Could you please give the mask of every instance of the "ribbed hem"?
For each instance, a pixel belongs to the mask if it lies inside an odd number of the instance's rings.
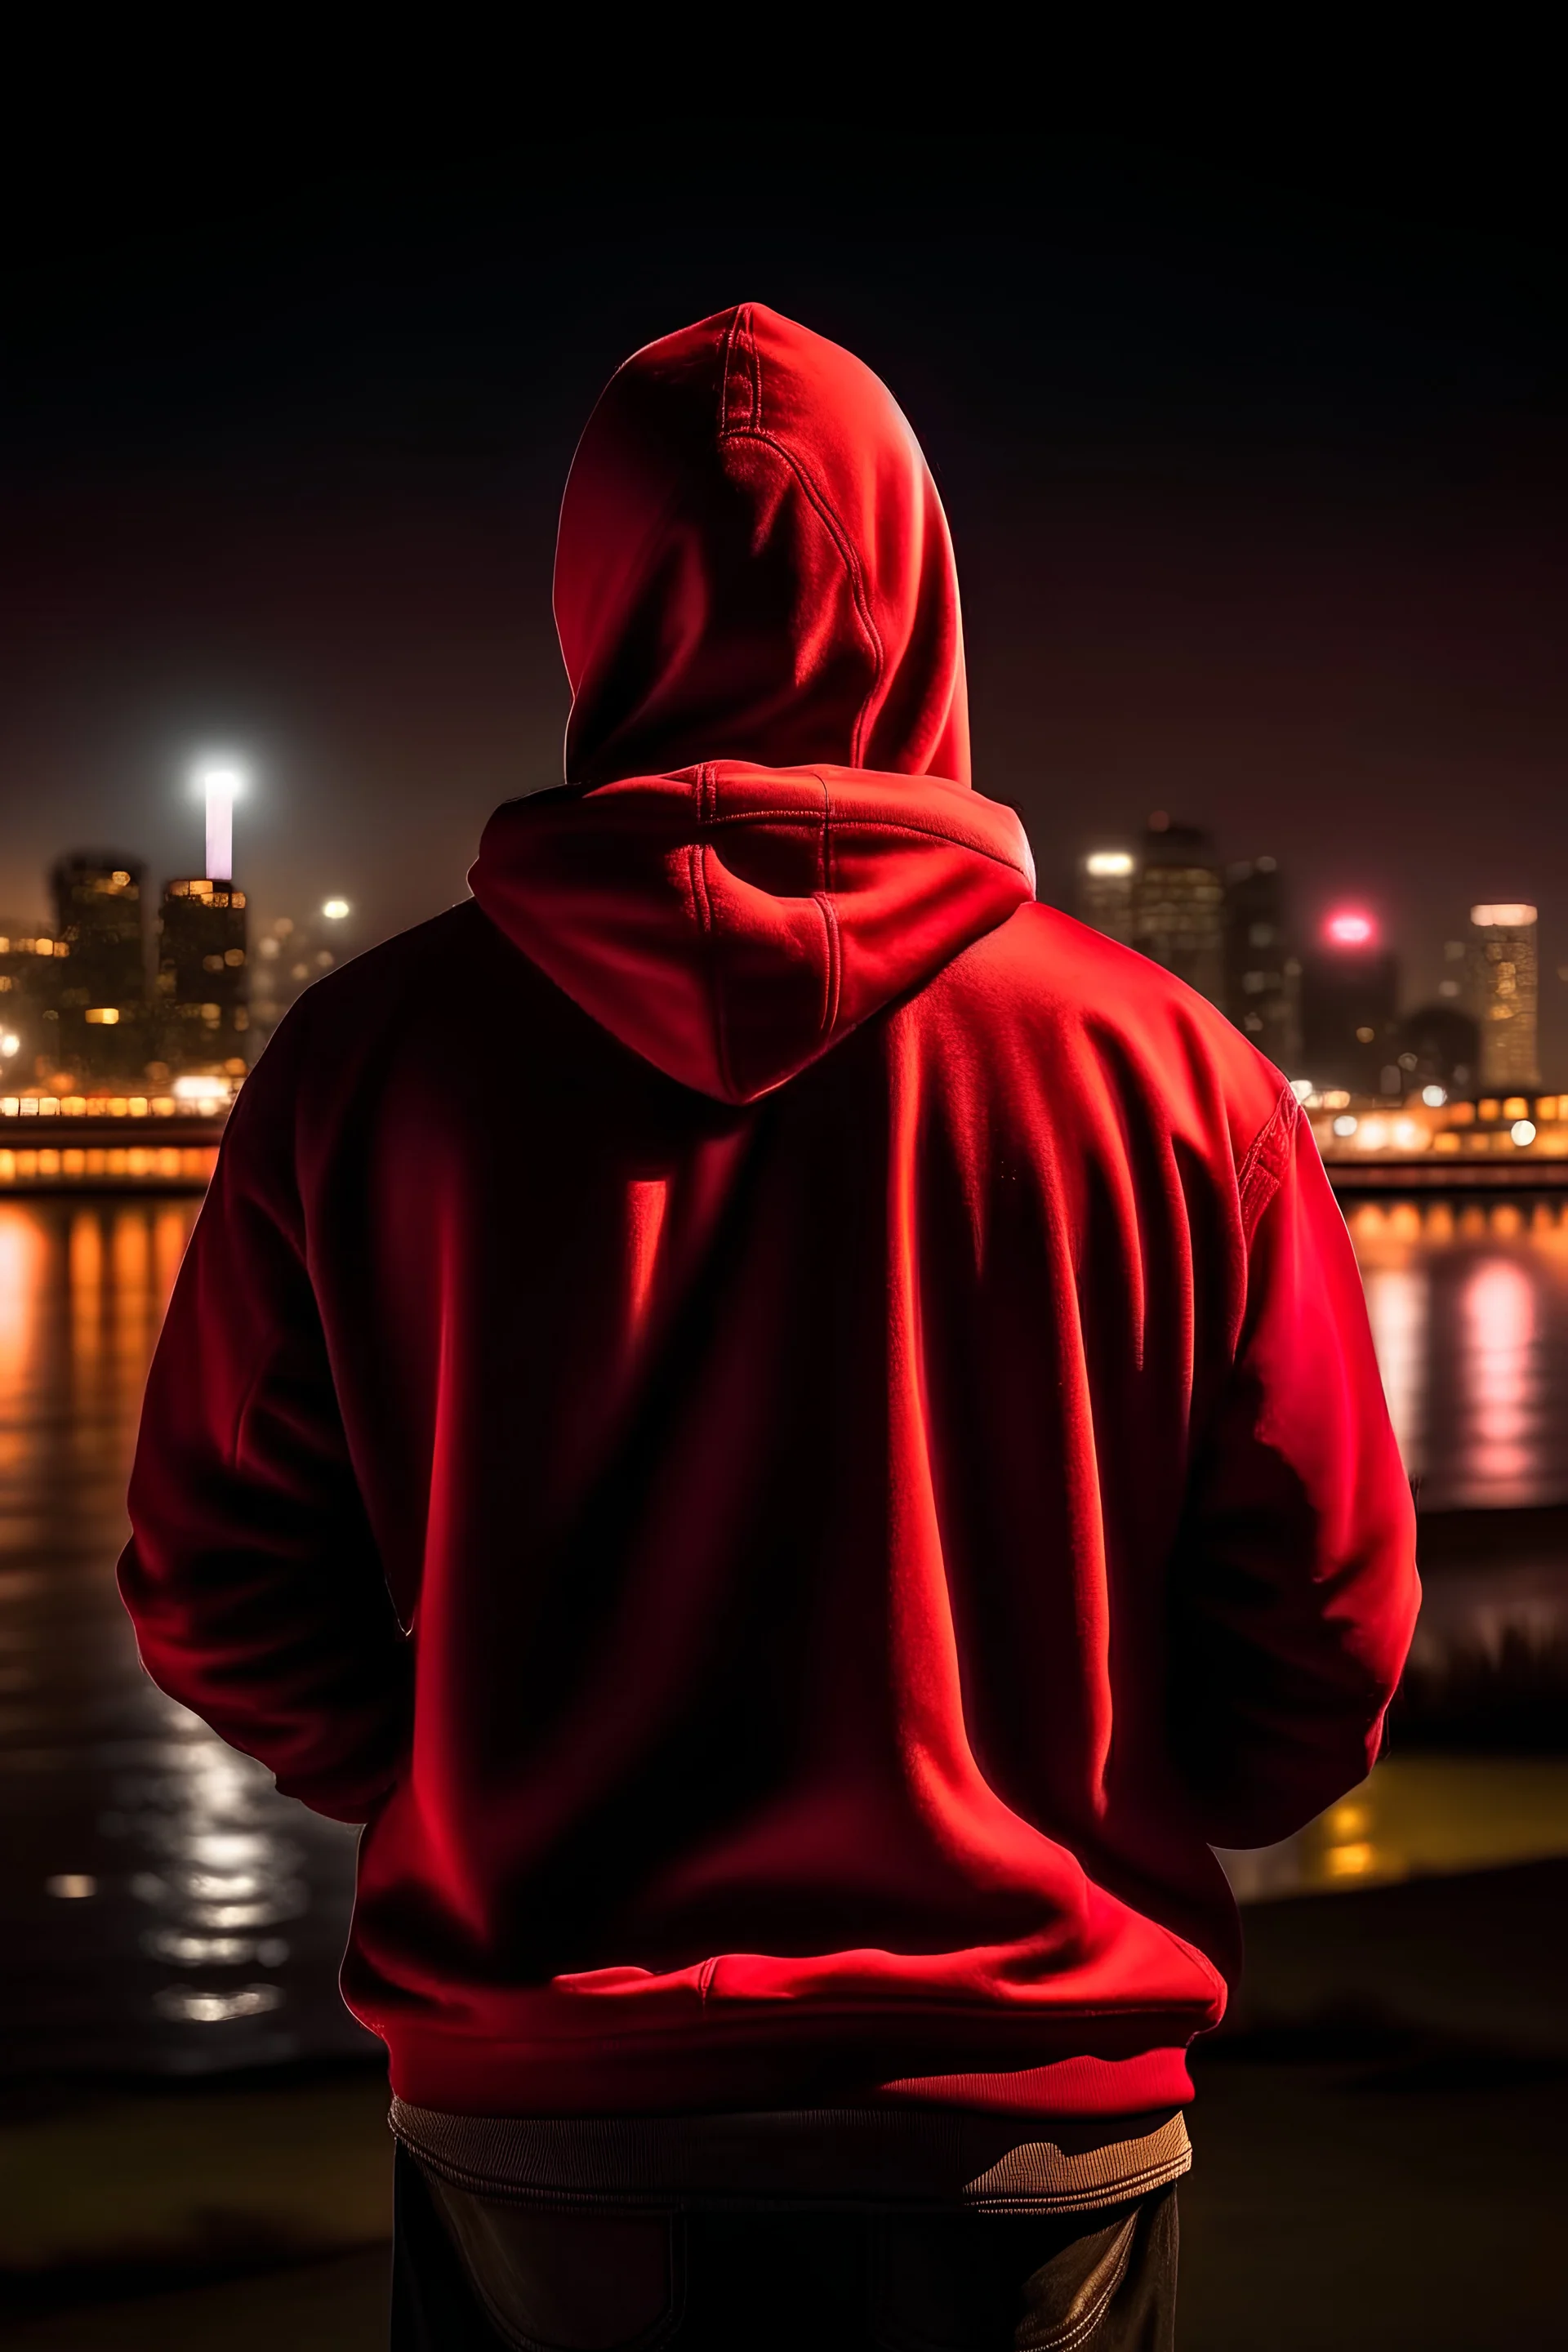
[[[918,2071],[919,2047],[887,2048],[884,2021],[842,2021],[855,2031],[810,2035],[798,2030],[775,2036],[664,2033],[521,2044],[421,2030],[402,2021],[387,2036],[393,2092],[413,2106],[491,2116],[637,2116],[853,2106],[933,2106],[1067,2121],[1172,2111],[1194,2095],[1184,2042],[1116,2056],[1075,2055],[1037,2065],[998,2066],[996,2046],[968,2051],[964,2068],[948,2034],[942,2071]]]
[[[1126,2116],[1101,2124],[1036,2124],[963,2111],[861,2108],[665,2117],[519,2118],[467,2116],[421,2107],[394,2097],[390,2127],[420,2163],[450,2187],[512,2204],[604,2211],[910,2208],[1025,2212],[1086,2211],[1149,2193],[1189,2169],[1192,2151],[1182,2115]]]

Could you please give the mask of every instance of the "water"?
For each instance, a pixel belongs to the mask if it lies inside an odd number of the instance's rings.
[[[122,1500],[145,1367],[197,1202],[144,1194],[110,1199],[0,1199],[0,1828],[8,1865],[0,1879],[0,2067],[208,2069],[372,2049],[336,2000],[335,1971],[352,1890],[353,1836],[276,1794],[268,1777],[154,1690],[141,1670],[111,1573],[125,1531]],[[1427,1513],[1427,1597],[1402,1739],[1436,1725],[1451,1747],[1538,1747],[1533,1760],[1405,1753],[1298,1841],[1230,1864],[1244,1897],[1297,1892],[1568,1850],[1568,1203],[1367,1203],[1351,1213],[1392,1409]]]
[[[1365,1202],[1349,1213],[1391,1412],[1424,1511],[1568,1506],[1568,1202]]]
[[[278,1795],[262,1769],[237,1756],[145,1678],[113,1584],[113,1566],[125,1534],[123,1497],[146,1364],[197,1205],[193,1199],[0,1202],[0,1836],[7,1864],[0,1882],[0,2069],[144,2065],[178,2073],[373,2047],[337,2001],[334,1974],[353,1884],[353,1836]]]

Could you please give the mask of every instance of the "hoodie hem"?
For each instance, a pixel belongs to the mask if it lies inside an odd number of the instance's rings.
[[[386,2033],[393,2093],[408,2105],[473,2115],[533,2116],[669,2114],[847,2104],[925,2106],[1028,2115],[1064,2123],[1180,2107],[1194,2096],[1184,2039],[1113,2056],[1079,2052],[1035,2063],[1020,2050],[1013,2063],[1000,2051],[891,2050],[869,2021],[862,2021],[863,2040],[831,2040],[793,2033],[773,2042],[736,2042],[714,2036],[647,2035],[584,2042],[518,2042],[401,2026]]]

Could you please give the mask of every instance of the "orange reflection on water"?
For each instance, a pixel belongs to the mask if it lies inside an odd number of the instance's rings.
[[[0,1205],[0,1465],[10,1470],[26,1442],[24,1403],[32,1376],[38,1312],[47,1263],[47,1246],[43,1234],[26,1212]]]
[[[1505,1486],[1525,1479],[1533,1465],[1536,1312],[1535,1290],[1522,1269],[1510,1259],[1500,1257],[1479,1260],[1466,1278],[1462,1302],[1466,1343],[1463,1368],[1468,1391],[1463,1423],[1469,1472],[1480,1486]]]

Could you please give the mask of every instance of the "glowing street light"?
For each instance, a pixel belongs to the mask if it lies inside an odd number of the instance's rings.
[[[1325,935],[1331,942],[1339,947],[1362,947],[1373,942],[1376,929],[1371,918],[1362,910],[1347,908],[1336,911],[1329,917],[1325,924]]]
[[[345,898],[332,897],[324,901],[321,908],[322,916],[331,920],[337,921],[347,918],[351,911],[350,903]]]
[[[243,794],[246,780],[242,768],[229,761],[205,761],[198,765],[194,781],[204,799],[205,809],[205,874],[213,883],[229,883],[233,876],[233,810],[235,800]]]

